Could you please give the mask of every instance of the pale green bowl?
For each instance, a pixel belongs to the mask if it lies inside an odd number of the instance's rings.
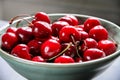
[[[30,80],[89,80],[95,77],[109,67],[114,60],[120,55],[120,27],[115,24],[109,21],[99,18],[103,26],[108,30],[110,37],[116,41],[118,46],[117,51],[111,55],[108,56],[104,58],[99,59],[86,62],[80,63],[63,64],[47,63],[42,63],[34,62],[26,60],[16,57],[13,56],[7,53],[1,49],[0,50],[0,56],[4,58],[9,64],[13,69],[26,78]],[[62,16],[67,15],[65,14],[60,14],[56,13],[58,14],[49,14],[50,17],[53,21],[57,19]],[[84,21],[86,18],[91,17],[93,16],[91,16],[76,14],[71,14],[74,15],[80,19]],[[0,36],[4,31],[6,30],[2,30],[0,33]],[[16,21],[15,22],[13,25],[15,25]],[[26,18],[29,19],[31,18]],[[23,23],[25,23],[24,21]]]

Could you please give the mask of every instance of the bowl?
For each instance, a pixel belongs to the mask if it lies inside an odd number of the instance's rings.
[[[29,80],[81,80],[89,80],[97,76],[101,73],[105,71],[115,60],[120,54],[120,30],[119,26],[107,20],[96,17],[101,21],[101,24],[107,29],[109,33],[109,37],[113,39],[117,44],[118,46],[117,51],[110,55],[103,58],[98,59],[84,62],[80,63],[71,63],[63,64],[47,63],[43,63],[35,62],[19,58],[11,55],[1,49],[0,50],[0,55],[3,59],[7,61],[12,68],[20,74]],[[63,16],[67,14],[59,13],[55,13],[57,14],[49,14],[51,20],[54,21],[58,19],[58,18]],[[88,18],[93,16],[84,15],[78,14],[70,14],[75,16],[83,22]],[[0,36],[5,32],[6,28],[5,28],[0,31]],[[16,20],[12,25],[16,25],[17,21],[19,21],[20,20]],[[27,22],[23,21],[21,25],[23,25]],[[26,19],[31,19],[31,17],[26,17]]]

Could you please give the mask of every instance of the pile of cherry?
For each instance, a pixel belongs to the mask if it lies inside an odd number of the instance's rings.
[[[32,21],[25,20],[29,23],[27,25],[23,26],[17,28],[13,26],[8,27],[6,31],[2,36],[1,48],[5,51],[14,56],[21,58],[38,62],[45,62],[62,63],[66,63],[83,62],[97,59],[102,58],[111,54],[115,52],[117,48],[117,46],[115,42],[111,40],[108,39],[109,35],[107,30],[102,26],[99,19],[92,17],[86,19],[83,23],[74,16],[72,15],[66,15],[57,19],[56,21],[52,22],[47,14],[43,12],[36,12],[34,16],[32,20]],[[13,18],[10,22],[11,25],[15,18]]]

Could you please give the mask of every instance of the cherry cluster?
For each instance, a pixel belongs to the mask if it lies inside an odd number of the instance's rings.
[[[33,21],[30,21],[28,26],[20,27],[17,28],[12,26],[7,28],[6,32],[2,35],[2,37],[1,48],[5,51],[14,56],[21,58],[38,62],[44,62],[63,63],[68,63],[83,62],[97,59],[102,58],[111,54],[115,52],[117,48],[117,46],[115,42],[111,40],[108,39],[109,35],[107,30],[102,26],[99,19],[93,17],[87,18],[82,24],[81,22],[76,16],[72,15],[69,14],[59,18],[56,21],[52,22],[51,22],[50,18],[47,13],[41,12],[37,12],[34,16],[32,20]]]

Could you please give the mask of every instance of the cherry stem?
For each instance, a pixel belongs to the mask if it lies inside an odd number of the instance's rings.
[[[17,16],[16,16],[12,18],[9,22],[9,24],[12,24],[14,20],[19,19],[17,18],[22,18],[23,20],[23,17],[33,17],[30,15],[26,14],[22,14]]]
[[[52,60],[61,55],[66,51],[69,49],[72,44],[71,41],[63,51],[62,51],[57,55],[53,57],[48,59],[49,61]]]
[[[26,21],[28,24],[28,26],[32,27],[33,25],[30,21],[24,18],[23,19],[19,21],[16,23],[16,27],[18,27],[22,20]]]
[[[81,59],[81,57],[78,51],[78,46],[76,41],[75,40],[74,36],[72,35],[70,36],[75,46],[78,57],[80,57]]]

